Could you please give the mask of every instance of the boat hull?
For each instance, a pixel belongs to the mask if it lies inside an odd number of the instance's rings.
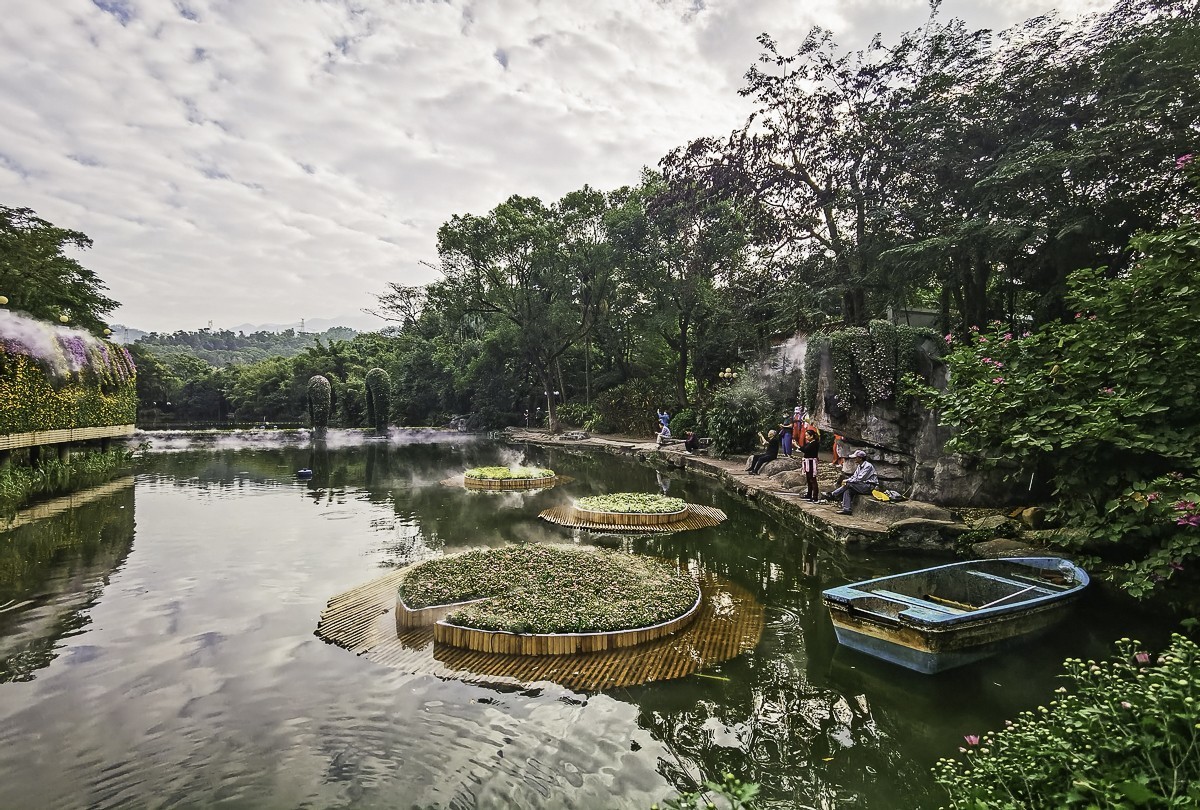
[[[826,590],[823,595],[840,644],[915,671],[930,674],[975,662],[1048,630],[1066,615],[1089,582],[1086,572],[1071,563],[1054,558],[1021,558],[999,561],[979,561],[956,563],[877,579]]]
[[[996,654],[1045,632],[1062,619],[1073,603],[1073,599],[1058,602],[1035,611],[1005,616],[940,630],[900,625],[888,626],[871,617],[856,615],[837,605],[828,605],[838,642],[842,645],[918,672],[931,674],[973,663]]]

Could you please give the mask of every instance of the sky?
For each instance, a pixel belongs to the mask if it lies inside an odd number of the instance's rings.
[[[384,324],[362,313],[390,283],[423,284],[436,279],[436,230],[455,213],[484,213],[514,193],[550,201],[586,184],[605,190],[636,182],[640,170],[695,137],[726,134],[744,122],[750,108],[736,93],[766,31],[791,50],[814,23],[832,30],[841,45],[862,46],[876,31],[891,39],[928,17],[928,4],[916,0],[355,0],[0,0],[0,205],[33,208],[44,220],[89,234],[95,246],[80,257],[121,304],[110,320],[142,329],[161,331],[333,319],[363,329]],[[1066,17],[1093,10],[1105,0],[945,0],[940,16],[998,29],[1056,8]]]

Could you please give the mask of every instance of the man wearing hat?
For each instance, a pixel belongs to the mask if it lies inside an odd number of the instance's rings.
[[[867,454],[864,450],[860,449],[850,454],[849,459],[856,463],[856,468],[843,484],[825,496],[831,500],[842,499],[842,505],[839,514],[850,515],[853,494],[864,494],[869,493],[878,486],[878,476],[875,468],[871,462],[867,460]]]

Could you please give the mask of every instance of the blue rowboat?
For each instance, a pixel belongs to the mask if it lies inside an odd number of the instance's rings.
[[[977,661],[1049,628],[1062,617],[1090,582],[1087,573],[1072,562],[1056,557],[1028,557],[960,562],[855,583],[822,591],[840,644],[920,672],[929,674]]]

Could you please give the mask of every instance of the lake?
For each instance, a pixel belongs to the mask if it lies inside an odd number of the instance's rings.
[[[929,765],[956,752],[964,734],[981,733],[1051,697],[1064,656],[1101,657],[1121,635],[1159,641],[1166,635],[1125,601],[1094,587],[1081,608],[1051,635],[988,661],[930,678],[838,648],[819,597],[823,587],[938,563],[943,558],[895,553],[850,553],[770,516],[706,478],[660,472],[627,458],[505,446],[472,439],[431,443],[363,443],[344,436],[344,447],[244,446],[235,441],[198,451],[164,443],[136,462],[131,475],[22,517],[0,536],[0,807],[465,808],[642,808],[725,772],[763,784],[763,807],[937,807]],[[527,687],[446,680],[381,666],[320,640],[313,632],[327,599],[415,560],[471,548],[522,542],[591,542],[591,536],[538,521],[537,512],[586,494],[663,491],[724,510],[730,519],[711,529],[625,541],[626,547],[716,573],[751,591],[766,607],[766,628],[755,650],[685,678],[586,694],[544,682]],[[550,490],[496,495],[439,484],[467,467],[519,461],[548,466],[575,480]],[[313,480],[297,480],[300,468],[314,469]]]

